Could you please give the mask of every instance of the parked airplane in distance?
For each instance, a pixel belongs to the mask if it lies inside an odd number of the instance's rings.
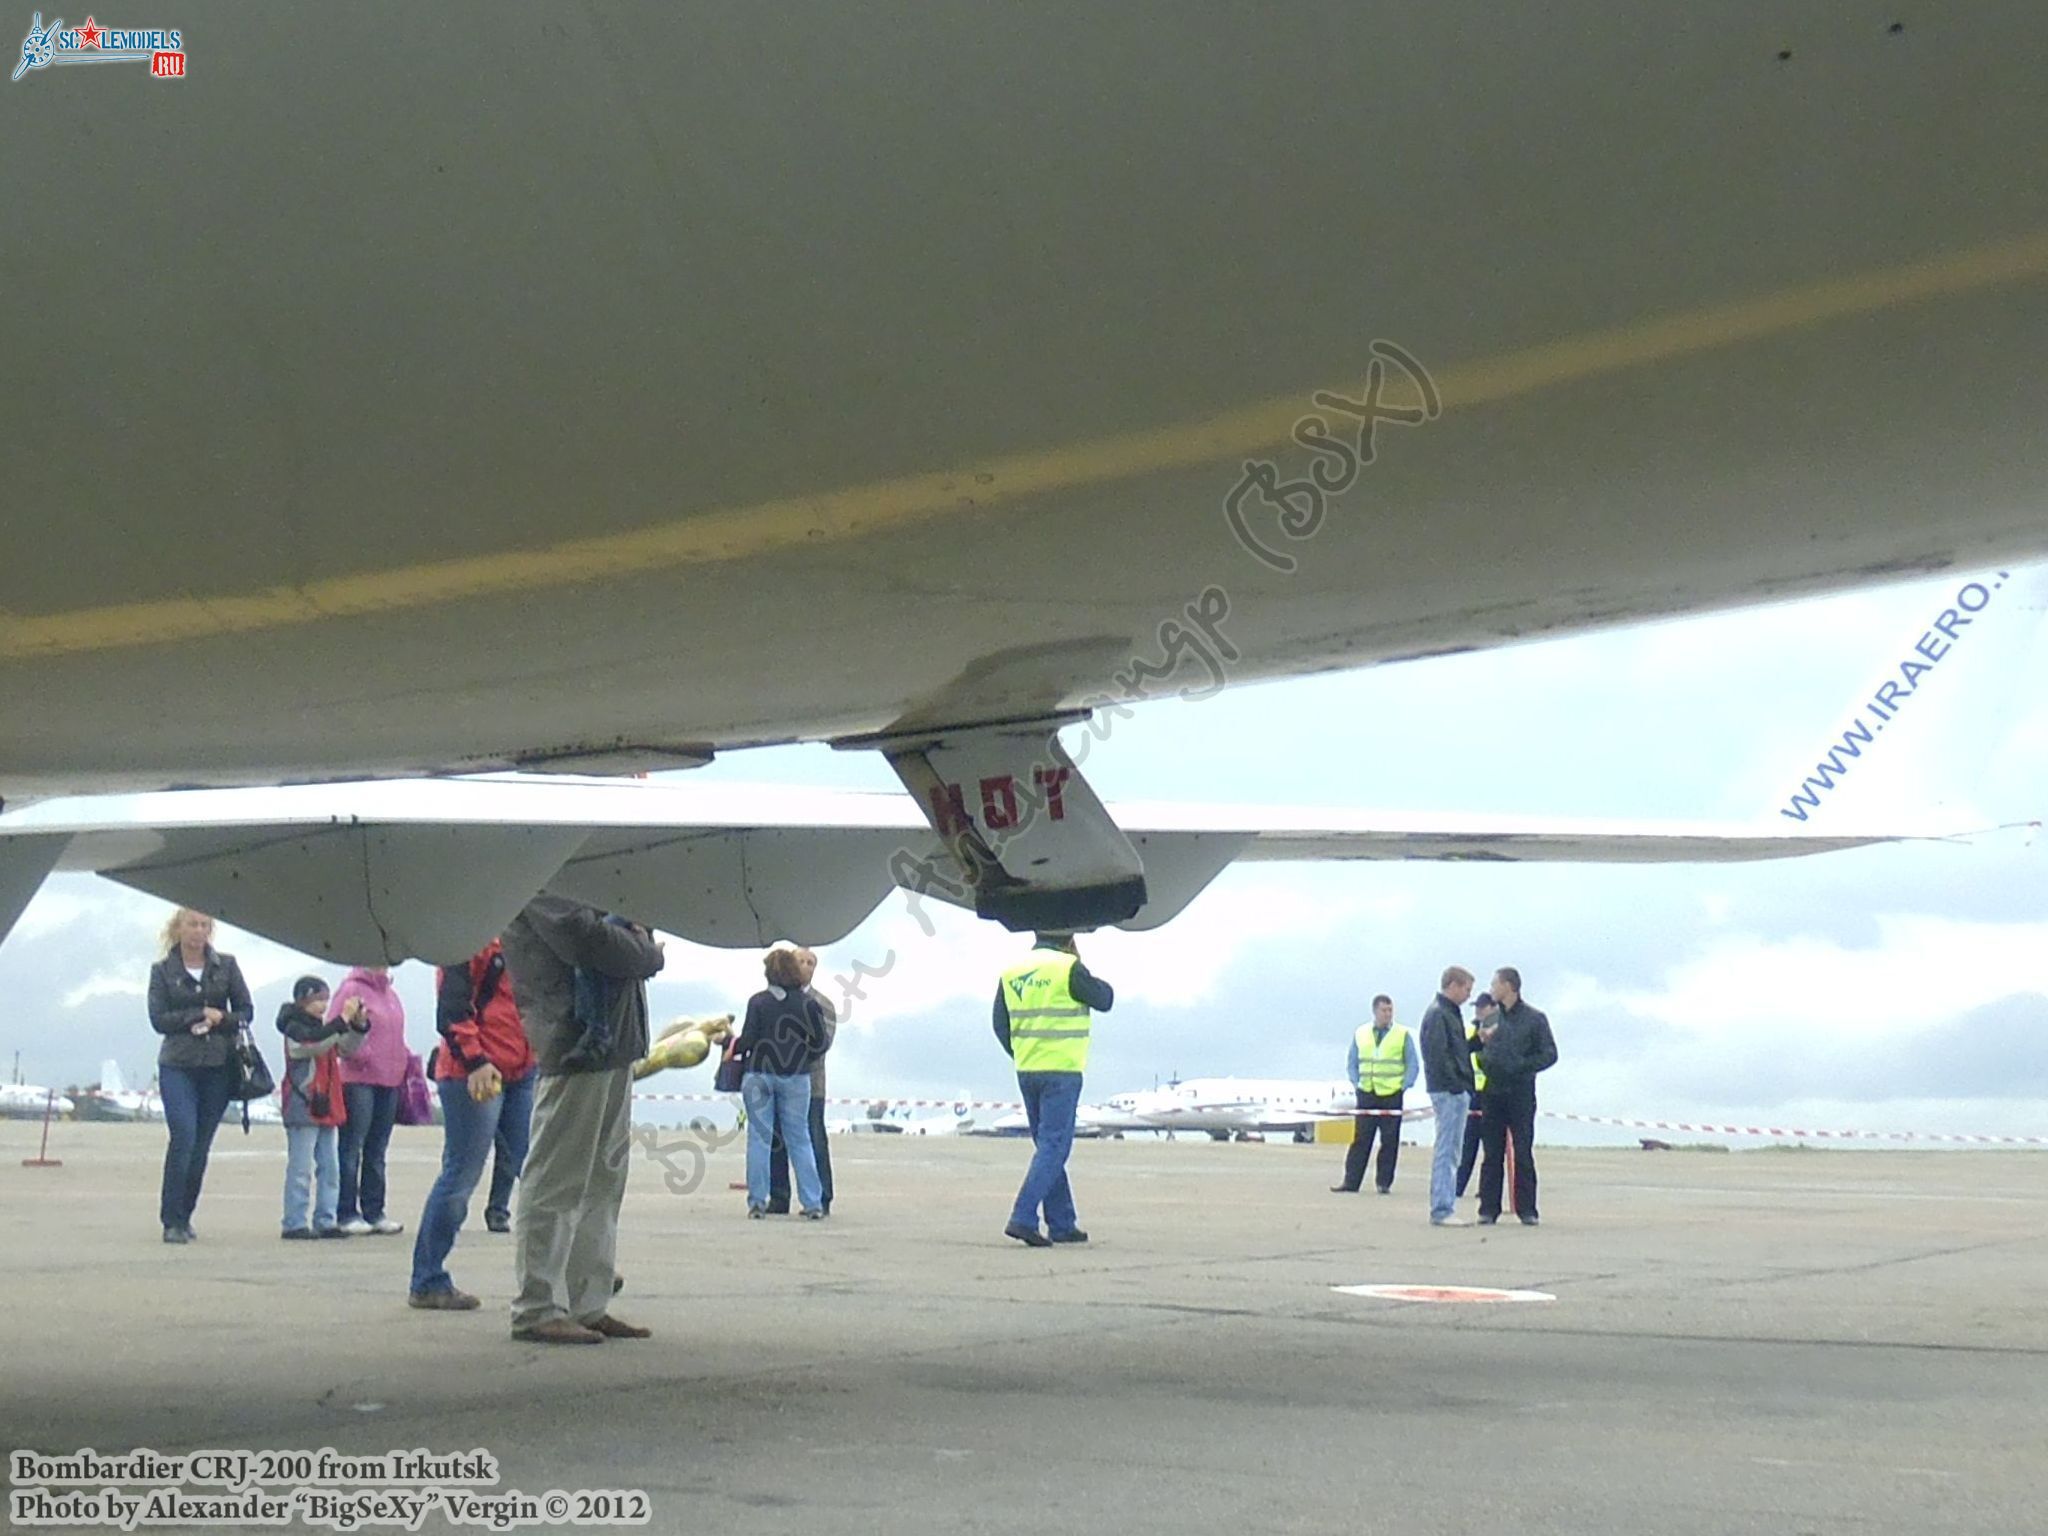
[[[53,1117],[62,1117],[72,1114],[74,1107],[73,1101],[64,1095],[39,1085],[17,1083],[10,1085],[0,1085],[0,1118],[25,1119],[42,1119],[47,1113]]]
[[[247,1119],[250,1124],[282,1125],[281,1106],[275,1097],[249,1101],[247,1105]],[[238,1125],[242,1122],[244,1106],[240,1101],[231,1101],[224,1112],[222,1119],[223,1125]]]
[[[132,1090],[126,1088],[118,1062],[109,1058],[103,1062],[99,1088],[79,1096],[76,1116],[79,1120],[114,1122],[157,1121],[163,1118],[162,1102],[155,1088]]]
[[[1310,1139],[1318,1122],[1349,1117],[1356,1110],[1353,1089],[1341,1080],[1302,1080],[1223,1077],[1171,1082],[1162,1088],[1114,1095],[1101,1106],[1084,1107],[1080,1117],[1099,1131],[1113,1133],[1136,1130],[1203,1132],[1218,1140],[1241,1139],[1273,1132],[1290,1132],[1299,1140]]]

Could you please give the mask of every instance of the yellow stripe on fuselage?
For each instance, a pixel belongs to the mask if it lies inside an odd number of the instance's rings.
[[[0,660],[28,660],[279,629],[336,618],[359,617],[749,558],[796,546],[845,541],[988,509],[1002,503],[1250,454],[1286,444],[1311,392],[1300,391],[1199,420],[1002,457],[976,465],[699,513],[631,532],[568,540],[539,548],[462,556],[281,586],[238,596],[163,599],[0,618]],[[1811,325],[2048,275],[2048,232],[1948,255],[1612,328],[1449,367],[1433,375],[1446,410],[1481,405],[1611,373],[1753,341]],[[1401,385],[1382,401],[1401,406]]]

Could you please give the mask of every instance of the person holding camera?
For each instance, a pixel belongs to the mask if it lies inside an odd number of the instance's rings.
[[[387,966],[356,966],[349,971],[329,1002],[330,1023],[353,1004],[368,1022],[368,1034],[341,1068],[347,1109],[339,1145],[340,1182],[339,1220],[350,1235],[396,1235],[404,1226],[387,1215],[387,1148],[398,1112],[410,1054],[405,1041],[405,1010]]]
[[[207,913],[180,907],[168,918],[160,942],[164,957],[151,968],[146,1005],[151,1025],[164,1038],[158,1058],[159,1091],[169,1137],[160,1192],[160,1217],[164,1243],[185,1244],[197,1239],[191,1221],[205,1177],[210,1148],[237,1085],[233,1051],[238,1030],[253,1020],[253,1002],[235,959],[212,948],[213,920]]]
[[[342,1057],[355,1051],[371,1027],[360,1001],[351,999],[333,1023],[326,1019],[330,990],[321,978],[307,974],[294,983],[291,1000],[280,1007],[276,1026],[285,1039],[286,1068],[281,1090],[288,1154],[285,1178],[282,1238],[289,1240],[348,1237],[337,1218],[339,1190],[338,1127],[347,1120],[346,1100],[339,1066]]]

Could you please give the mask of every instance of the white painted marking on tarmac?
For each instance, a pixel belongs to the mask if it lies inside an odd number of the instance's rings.
[[[1374,1299],[1442,1304],[1485,1304],[1523,1302],[1552,1302],[1556,1297],[1542,1291],[1477,1287],[1405,1284],[1364,1284],[1332,1287],[1334,1292]]]
[[[1817,1469],[1851,1471],[1861,1474],[1869,1471],[1863,1463],[1789,1459],[1753,1456],[1748,1459],[1755,1465],[1797,1470]],[[1893,1465],[1884,1469],[1893,1475],[1916,1476],[1944,1479],[1954,1479],[1959,1475],[1954,1470],[1900,1465]]]

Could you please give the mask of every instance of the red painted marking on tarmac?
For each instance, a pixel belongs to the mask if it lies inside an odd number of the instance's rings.
[[[1373,1299],[1448,1304],[1486,1304],[1516,1302],[1545,1302],[1556,1300],[1552,1294],[1529,1290],[1510,1290],[1482,1287],[1385,1284],[1332,1287],[1336,1292]]]

